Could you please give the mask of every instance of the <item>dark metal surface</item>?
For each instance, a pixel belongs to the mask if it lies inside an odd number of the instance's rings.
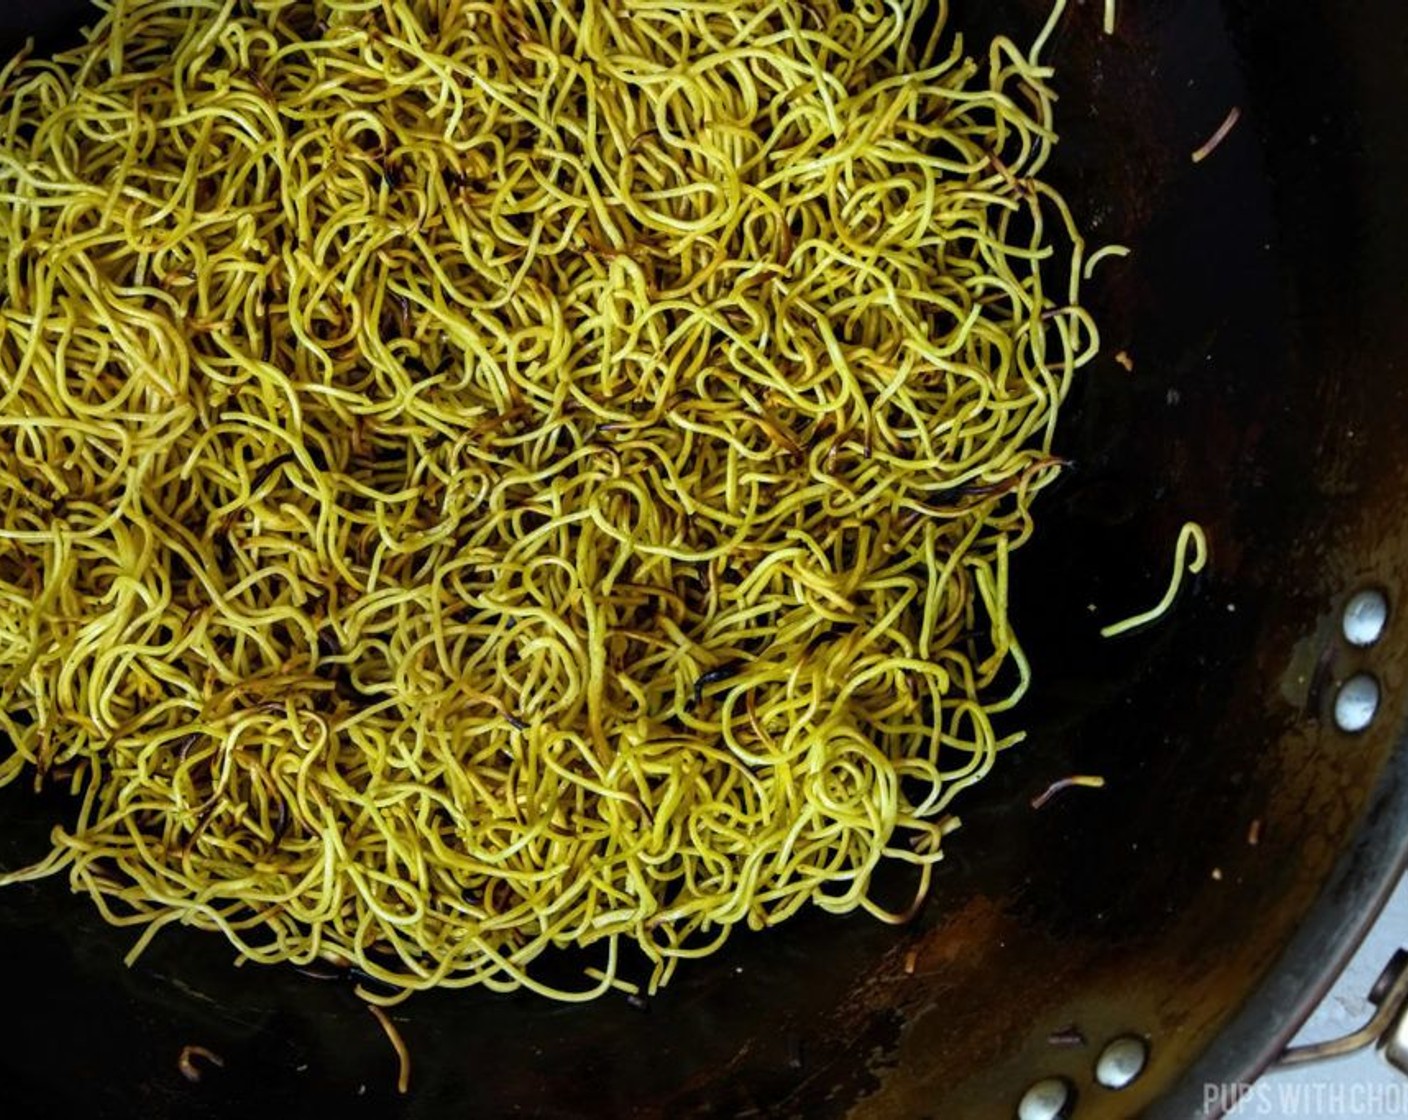
[[[644,1011],[616,998],[581,1007],[469,991],[421,996],[394,1012],[416,1061],[411,1097],[394,1097],[394,1057],[371,1017],[347,988],[276,970],[233,967],[217,937],[166,931],[131,971],[120,963],[133,935],[108,927],[55,882],[0,892],[0,954],[7,962],[9,1040],[0,1050],[0,1100],[18,1115],[148,1116],[287,1115],[337,1109],[343,1116],[807,1116],[1005,1118],[1032,1079],[1059,1073],[1079,1087],[1079,1117],[1199,1116],[1206,1084],[1247,1079],[1274,1054],[1342,961],[1400,865],[1408,837],[1408,755],[1398,744],[1408,713],[1408,519],[1400,513],[1408,487],[1408,249],[1407,7],[1398,0],[1147,0],[1121,3],[1119,36],[1098,35],[1099,3],[1076,5],[1054,45],[1064,142],[1056,172],[1096,239],[1125,240],[1135,257],[1103,264],[1090,297],[1106,330],[1106,355],[1077,388],[1062,443],[1079,468],[1041,503],[1038,539],[1014,562],[1014,611],[1038,680],[1021,720],[1033,734],[957,807],[964,817],[920,922],[899,932],[869,920],[806,915],[766,935],[740,935],[717,957],[693,964]],[[1097,625],[1144,607],[1162,590],[1178,525],[1191,517],[1208,526],[1214,560],[1171,619],[1148,631],[1104,642]],[[43,849],[43,823],[59,806],[11,789],[1,797],[0,866],[13,866]],[[1337,641],[1337,606],[1365,583],[1385,588],[1395,609],[1381,646],[1362,652]],[[1327,718],[1335,681],[1367,666],[1385,685],[1381,715],[1369,733],[1346,737]],[[1105,1040],[1130,1031],[1151,1040],[1149,1071],[1120,1094],[1095,1087],[1091,1068]],[[1047,0],[954,0],[956,22],[1032,30]],[[0,5],[0,37],[24,28],[72,29],[80,4]],[[1075,790],[1034,813],[1027,801],[1052,779],[1076,771],[1105,774],[1106,790]],[[187,1042],[222,1053],[227,1067],[190,1086],[175,1065]],[[1224,147],[1199,167],[1188,156],[1236,104],[1245,118]],[[1054,1047],[1047,1037],[1074,1024],[1088,1044]],[[1123,348],[1136,362],[1131,374],[1109,357]]]

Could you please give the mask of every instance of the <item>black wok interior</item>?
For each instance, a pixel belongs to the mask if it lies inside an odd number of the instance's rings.
[[[1063,144],[1053,172],[1095,242],[1124,241],[1135,255],[1103,264],[1089,290],[1107,345],[1072,397],[1058,449],[1076,465],[1039,503],[1037,539],[1014,561],[1014,615],[1037,678],[1019,720],[1032,734],[956,806],[963,817],[922,917],[907,929],[810,913],[689,966],[646,1007],[616,996],[583,1006],[474,991],[420,995],[393,1011],[414,1057],[413,1093],[397,1098],[393,1051],[350,987],[256,966],[235,969],[222,938],[188,931],[165,931],[131,970],[121,963],[136,934],[110,928],[60,881],[0,891],[0,956],[5,962],[9,1030],[0,1054],[0,1098],[19,1116],[287,1116],[334,1110],[342,1116],[605,1116],[1008,1117],[1026,1084],[1049,1073],[1069,1077],[1080,1093],[1076,1117],[1196,1116],[1204,1083],[1248,1079],[1274,1054],[1348,952],[1401,864],[1408,837],[1408,758],[1398,742],[1408,702],[1408,627],[1395,610],[1385,642],[1365,653],[1339,641],[1335,613],[1353,589],[1376,584],[1398,605],[1408,593],[1408,270],[1407,6],[1396,0],[1121,0],[1119,34],[1099,35],[1100,2],[1075,3],[1053,44]],[[1162,592],[1179,524],[1191,518],[1208,527],[1213,562],[1161,625],[1111,641],[1097,627],[1146,606]],[[0,867],[36,858],[64,802],[13,787],[0,795]],[[0,3],[0,41],[62,43],[88,18],[85,2]],[[954,23],[979,41],[996,28],[1030,38],[1050,0],[952,0]],[[1345,736],[1327,718],[1335,683],[1362,667],[1379,676],[1386,700],[1368,733]],[[1103,1040],[1130,1031],[1150,1040],[1150,1070],[1122,1094],[1096,1087],[1090,1070]],[[222,1054],[227,1066],[190,1085],[177,1072],[177,1053],[193,1042]],[[1072,771],[1106,775],[1106,790],[1076,790],[1034,812],[1030,797]],[[1224,147],[1199,166],[1189,156],[1235,105],[1244,117]],[[1054,1048],[1047,1036],[1075,1024],[1089,1045]]]

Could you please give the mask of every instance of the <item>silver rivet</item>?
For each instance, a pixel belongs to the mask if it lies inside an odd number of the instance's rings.
[[[1069,1117],[1074,1100],[1074,1092],[1069,1082],[1061,1078],[1051,1077],[1037,1082],[1028,1089],[1021,1099],[1017,1111],[1017,1120],[1064,1120]]]
[[[1346,604],[1342,619],[1342,628],[1346,640],[1355,646],[1366,647],[1372,645],[1380,639],[1386,627],[1388,616],[1388,602],[1386,596],[1379,589],[1368,588],[1355,593]]]
[[[1374,719],[1380,699],[1378,682],[1366,672],[1352,677],[1343,684],[1336,697],[1334,707],[1334,720],[1340,730],[1349,733],[1360,732],[1367,728]]]
[[[1132,1036],[1123,1036],[1113,1040],[1104,1048],[1096,1062],[1095,1077],[1099,1084],[1110,1089],[1123,1089],[1136,1080],[1143,1071],[1147,1062],[1148,1050],[1146,1043],[1142,1039]]]

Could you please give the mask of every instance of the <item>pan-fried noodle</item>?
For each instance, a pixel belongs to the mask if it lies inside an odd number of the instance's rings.
[[[584,1000],[618,983],[618,946],[639,945],[657,988],[681,959],[711,952],[736,925],[770,926],[809,904],[902,921],[923,897],[959,792],[984,777],[1002,747],[991,718],[1020,699],[1028,672],[1006,614],[1009,557],[1031,534],[1030,501],[1062,466],[1050,449],[1059,403],[1098,341],[1078,296],[1085,248],[1064,201],[1041,177],[1055,141],[1048,67],[1003,37],[975,55],[917,0],[335,0],[115,0],[82,45],[50,61],[16,60],[0,76],[0,504],[0,727],[12,742],[0,781],[64,782],[77,799],[47,858],[9,880],[65,873],[114,922],[142,928],[132,956],[172,922],[221,931],[249,961],[356,965],[385,1003],[432,984],[519,988]],[[529,966],[551,946],[598,947],[588,986],[549,986]],[[913,865],[915,898],[896,909],[871,896],[875,869],[890,860]]]

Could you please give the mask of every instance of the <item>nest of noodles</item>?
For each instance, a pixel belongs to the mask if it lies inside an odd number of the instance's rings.
[[[982,778],[1003,746],[990,717],[1017,702],[1027,673],[1005,613],[1008,555],[1031,534],[1030,499],[1060,468],[1049,449],[1060,400],[1097,338],[1077,299],[1083,247],[1065,203],[1039,176],[1054,144],[1047,68],[1005,38],[974,54],[917,0],[531,1],[115,0],[80,47],[46,61],[20,57],[0,74],[0,505],[0,779],[66,784],[76,799],[46,858],[8,879],[63,873],[114,922],[144,929],[132,955],[172,922],[221,931],[249,961],[353,964],[391,999],[418,987],[480,984],[585,999],[615,983],[620,942],[643,950],[653,991],[683,958],[711,952],[737,924],[771,926],[807,905],[903,920],[868,897],[880,864],[913,864],[918,907],[958,792]],[[585,985],[555,990],[529,968],[551,946],[598,946],[605,962]]]

